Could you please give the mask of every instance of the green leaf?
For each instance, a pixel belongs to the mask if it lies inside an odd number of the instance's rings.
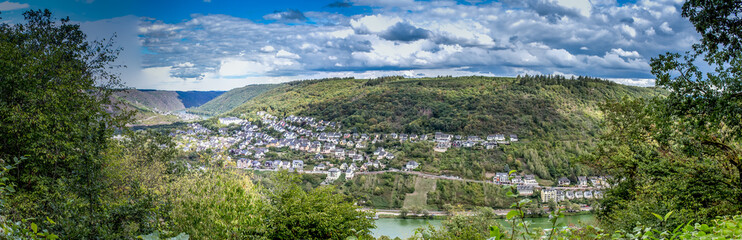
[[[46,217],[46,220],[51,224],[57,224],[55,222],[48,217]]]
[[[500,231],[499,227],[495,226],[490,226],[489,229],[490,237],[496,239],[494,240],[498,240],[501,239],[503,234]]]
[[[663,218],[663,217],[655,213],[650,213],[653,215],[661,221],[665,220]]]
[[[34,233],[37,233],[38,231],[38,227],[35,223],[31,223],[31,228]]]
[[[518,215],[518,211],[516,210],[513,210],[509,211],[506,215],[506,219],[511,219],[516,216]]]
[[[664,217],[664,221],[667,221],[674,211],[671,211],[667,213]]]
[[[512,170],[510,171],[509,171],[508,175],[511,175],[515,173],[516,171],[517,170]]]

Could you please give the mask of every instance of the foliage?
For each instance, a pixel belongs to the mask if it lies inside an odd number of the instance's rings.
[[[101,235],[105,230],[105,218],[99,215],[105,208],[101,195],[106,189],[101,183],[106,158],[104,154],[109,145],[114,128],[125,124],[129,116],[125,111],[118,114],[109,113],[111,91],[112,87],[120,86],[117,76],[106,72],[119,50],[111,48],[112,41],[86,42],[86,35],[67,18],[58,21],[53,18],[51,12],[39,10],[24,13],[27,23],[12,25],[0,24],[0,158],[8,158],[12,156],[25,156],[28,160],[22,162],[9,173],[9,181],[15,184],[17,192],[8,200],[7,216],[14,219],[50,217],[61,225],[74,227],[79,237]]]
[[[263,209],[266,207],[258,188],[257,189],[246,175],[225,171],[213,170],[209,171],[192,173],[180,178],[168,188],[168,198],[172,208],[169,215],[171,224],[169,231],[175,233],[187,233],[195,239],[263,239],[267,230],[264,224],[265,218]]]
[[[738,1],[705,1],[689,0],[683,6],[683,16],[689,18],[703,38],[692,50],[683,54],[667,53],[652,59],[652,72],[657,78],[657,85],[669,91],[666,96],[647,99],[635,99],[627,98],[620,101],[608,101],[604,106],[606,131],[596,155],[598,166],[614,175],[617,185],[608,191],[598,217],[611,229],[631,230],[640,222],[646,227],[662,230],[670,230],[689,221],[708,222],[716,217],[742,212],[742,112],[742,50],[740,43],[739,13],[742,9]],[[666,212],[675,211],[675,217],[666,223],[658,221],[644,212]]]
[[[297,175],[282,172],[275,175],[275,186],[267,191],[267,199],[270,204],[267,213],[266,227],[270,230],[264,235],[270,239],[345,239],[350,236],[361,237],[370,237],[370,229],[374,226],[372,219],[373,213],[361,211],[354,204],[347,200],[345,195],[336,193],[332,186],[324,186],[307,191],[301,189]]]

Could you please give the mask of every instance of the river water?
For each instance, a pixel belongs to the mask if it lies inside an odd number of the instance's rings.
[[[430,225],[437,228],[440,227],[443,220],[412,219],[386,218],[382,218],[375,221],[377,227],[372,230],[372,236],[376,238],[384,235],[393,238],[398,237],[402,239],[407,239],[415,234],[416,229]],[[574,216],[566,216],[558,222],[564,223],[568,226],[572,225],[576,226],[584,224],[591,224],[595,223],[595,219],[593,215],[578,215]],[[548,222],[548,218],[531,218],[527,221],[531,221],[534,228],[548,228],[552,225]],[[505,219],[497,219],[504,227],[508,227],[510,223],[505,222]]]

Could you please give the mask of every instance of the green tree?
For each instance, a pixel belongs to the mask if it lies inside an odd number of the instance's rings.
[[[648,99],[624,99],[620,101],[608,101],[604,106],[606,131],[597,154],[599,166],[616,177],[615,187],[611,188],[603,201],[599,216],[608,228],[631,229],[640,221],[650,226],[664,228],[677,226],[690,220],[703,221],[742,211],[742,109],[742,45],[740,41],[742,30],[740,16],[742,5],[739,1],[709,0],[689,0],[683,6],[682,15],[688,18],[702,37],[701,42],[693,45],[693,49],[684,53],[667,53],[651,59],[652,72],[657,78],[656,86],[669,90],[667,96]],[[667,225],[657,222],[650,213],[666,213],[672,211],[676,213]]]
[[[322,186],[306,192],[300,187],[299,178],[296,174],[281,172],[274,175],[275,186],[267,191],[267,197],[270,204],[267,214],[267,226],[269,230],[266,235],[270,239],[344,239],[350,236],[365,237],[370,237],[370,229],[375,226],[371,218],[373,213],[362,211],[350,201],[344,194],[336,193],[333,186]]]
[[[9,173],[11,182],[17,186],[17,192],[9,201],[9,216],[15,219],[34,217],[41,219],[48,217],[56,219],[59,225],[74,226],[77,236],[96,236],[101,234],[105,220],[99,216],[103,209],[101,194],[105,186],[101,184],[102,172],[107,156],[103,155],[110,143],[114,128],[123,126],[131,116],[110,105],[111,90],[121,86],[117,77],[107,71],[118,53],[118,49],[113,49],[111,41],[87,42],[86,37],[77,24],[71,24],[69,18],[56,20],[48,10],[37,10],[23,13],[27,23],[14,25],[0,24],[0,158],[7,159],[16,156],[24,156],[28,158]]]
[[[193,173],[180,178],[169,186],[168,196],[172,209],[170,213],[171,233],[176,234],[185,232],[195,239],[256,239],[265,238],[266,232],[265,218],[264,214],[266,207],[259,190],[252,183],[248,176],[230,171],[213,170],[200,173]]]

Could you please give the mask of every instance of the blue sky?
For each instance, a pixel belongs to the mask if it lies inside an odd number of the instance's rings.
[[[81,25],[91,40],[110,37],[113,33],[117,33],[117,42],[124,50],[118,62],[128,67],[120,70],[122,78],[130,87],[175,90],[225,90],[250,84],[271,83],[326,77],[350,77],[364,78],[391,75],[414,77],[446,75],[514,76],[520,74],[545,74],[584,75],[606,78],[623,84],[651,86],[653,82],[648,62],[651,58],[668,51],[685,51],[699,38],[687,20],[680,17],[681,0],[633,1],[595,0],[510,0],[490,1],[468,0],[383,0],[295,1],[290,0],[248,1],[200,0],[162,1],[60,0],[54,1],[20,0],[0,1],[1,22],[16,23],[22,21],[22,12],[30,9],[49,8],[59,17],[67,16]]]

